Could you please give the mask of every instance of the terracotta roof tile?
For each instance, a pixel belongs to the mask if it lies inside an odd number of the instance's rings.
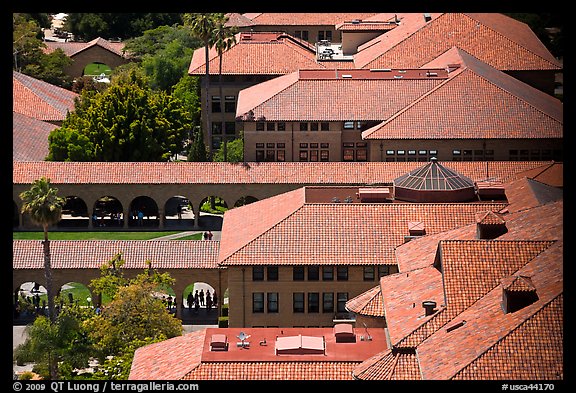
[[[76,93],[15,71],[13,71],[13,111],[42,121],[63,121],[69,111],[73,111],[75,107],[75,98],[79,97]]]
[[[279,265],[310,264],[314,265],[323,264],[369,265],[380,264],[395,265],[394,248],[404,243],[404,236],[409,234],[406,226],[409,221],[423,221],[429,234],[441,232],[474,222],[474,215],[479,210],[487,209],[500,210],[505,204],[339,204],[303,204],[295,192],[294,196],[302,206],[295,210],[291,207],[285,211],[285,218],[271,227],[266,219],[259,223],[257,218],[264,218],[268,210],[261,207],[280,197],[274,197],[245,206],[242,211],[231,210],[226,213],[222,230],[222,238],[226,239],[231,234],[242,241],[235,241],[234,247],[229,247],[224,240],[221,248],[230,251],[220,255],[220,263],[225,266],[236,265],[270,264]],[[258,228],[247,229],[229,224],[236,221],[228,218],[235,215],[253,216]],[[254,232],[262,233],[254,239]]]
[[[563,175],[564,171],[562,162],[551,162],[538,167],[521,172],[516,174],[514,178],[521,178],[526,177],[537,181],[541,183],[547,184],[554,187],[563,187]]]
[[[243,75],[281,75],[293,72],[300,69],[311,69],[326,68],[323,64],[317,62],[315,50],[306,43],[300,43],[294,38],[284,33],[255,32],[251,33],[239,33],[236,37],[237,43],[222,54],[222,74]],[[202,46],[194,51],[188,71],[189,75],[205,75],[205,50]],[[218,53],[213,47],[209,52],[209,70],[211,74],[218,74],[220,67]]]
[[[476,215],[476,222],[477,224],[488,225],[500,225],[505,224],[505,220],[497,213],[493,211],[486,211],[484,212],[478,212]]]
[[[332,13],[328,12],[314,13],[271,13],[245,13],[242,15],[251,20],[254,25],[265,25],[280,26],[284,25],[289,26],[293,25],[300,26],[312,26],[317,25],[321,26],[334,25],[345,21],[349,21],[354,19],[358,19],[362,20],[378,14],[376,13]]]
[[[354,313],[366,316],[377,317],[384,317],[381,289],[379,285],[351,299],[346,302],[346,309]]]
[[[453,379],[463,379],[492,380],[496,379],[517,380],[547,380],[564,379],[563,334],[563,295],[559,295],[546,305],[478,358],[454,375]]]
[[[135,351],[129,377],[130,380],[176,380],[184,378],[192,370],[200,364],[203,350],[203,345],[205,340],[206,330],[204,329],[183,335],[169,340],[169,345],[164,341],[144,346],[139,348]]]
[[[513,276],[506,277],[501,280],[501,284],[503,289],[507,291],[531,292],[536,290],[536,289],[530,277],[526,276],[518,275],[511,275]]]
[[[429,139],[486,138],[491,139],[524,138],[563,138],[563,104],[557,99],[479,61],[463,51],[458,50],[463,60],[463,68],[452,72],[451,77],[382,123],[362,133],[364,139]],[[446,101],[452,104],[446,106]]]
[[[392,183],[395,178],[423,165],[418,162],[330,162],[323,163],[281,162],[251,163],[241,164],[231,163],[163,162],[15,162],[13,164],[13,184],[31,184],[37,179],[43,176],[50,178],[53,184],[176,184],[180,183],[195,184],[338,184],[351,184],[355,185]],[[476,181],[487,178],[496,178],[504,181],[518,172],[544,165],[545,161],[489,161],[485,162],[450,162],[450,168]]]
[[[60,269],[76,269],[81,268],[98,269],[118,253],[122,253],[125,269],[145,269],[147,259],[152,263],[152,268],[167,269],[184,269],[188,268],[207,269],[217,268],[216,260],[218,253],[219,241],[189,241],[167,240],[133,241],[125,240],[94,240],[68,241],[52,240],[50,244],[51,250],[51,263],[53,268]],[[13,240],[13,269],[42,269],[44,265],[44,258],[42,242],[34,240]]]
[[[73,57],[77,54],[94,46],[99,46],[121,57],[124,57],[123,50],[125,43],[123,42],[111,42],[103,38],[99,37],[87,42],[57,42],[45,41],[46,47],[45,52],[50,53],[60,48],[68,57]]]
[[[391,348],[368,359],[352,371],[355,378],[363,380],[417,380],[421,379],[419,372],[417,354],[413,351],[399,351]]]
[[[352,119],[357,120],[383,120],[387,119],[437,86],[442,83],[443,79],[381,79],[362,77],[347,79],[339,79],[336,75],[347,73],[342,70],[324,72],[331,77],[325,75],[318,78],[304,78],[304,72],[296,72],[294,76],[285,76],[283,85],[270,81],[247,88],[239,93],[237,116],[241,116],[251,110],[256,118],[263,116],[270,121],[343,121]],[[272,83],[277,88],[271,93],[269,87]],[[340,105],[332,105],[336,100]],[[244,104],[245,99],[251,104]],[[373,105],[376,100],[380,105]],[[291,104],[298,101],[298,105]]]
[[[504,15],[495,13],[477,14],[449,13],[442,14],[430,13],[431,19],[427,24],[421,14],[400,14],[401,22],[399,27],[379,37],[375,44],[369,46],[355,55],[356,68],[374,68],[421,67],[453,46],[458,46],[483,61],[500,70],[558,70],[562,68],[527,25]]]
[[[51,131],[58,127],[56,125],[46,122],[15,112],[13,112],[13,137],[12,141],[13,145],[13,161],[43,161],[48,154],[48,137]]]
[[[562,241],[558,241],[530,260],[530,254],[515,259],[512,264],[509,259],[503,264],[511,270],[518,268],[517,274],[529,276],[534,284],[538,298],[535,302],[513,312],[504,313],[502,306],[502,289],[500,285],[496,285],[459,314],[454,316],[446,326],[460,326],[453,330],[446,328],[439,329],[418,347],[419,363],[424,379],[451,379],[461,370],[469,368],[470,373],[484,374],[499,379],[509,379],[512,375],[504,373],[508,368],[500,366],[509,362],[517,362],[522,358],[526,364],[513,374],[523,379],[540,378],[557,380],[562,373],[563,342],[562,325],[562,302],[548,312],[539,313],[563,292]],[[499,266],[485,271],[487,288],[492,286],[492,277],[502,277],[509,275],[507,271]],[[467,259],[466,264],[484,265],[483,256],[474,261]],[[474,368],[473,361],[486,366],[483,371]],[[512,353],[499,349],[499,343],[505,343],[502,348],[515,348]],[[525,264],[519,267],[516,263],[528,258]],[[450,278],[445,277],[445,281],[450,282]]]

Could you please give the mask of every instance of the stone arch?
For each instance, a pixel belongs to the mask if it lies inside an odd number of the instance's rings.
[[[112,196],[101,196],[94,204],[92,215],[92,222],[94,227],[123,227],[123,208],[120,200]]]
[[[82,72],[82,76],[92,76],[90,77],[98,76],[102,74],[104,74],[108,76],[110,75],[112,71],[112,67],[100,61],[92,61],[94,62],[86,63],[84,66]],[[91,66],[96,64],[96,68],[97,67],[95,72],[90,74],[87,74],[87,70],[90,66],[90,68],[95,68]]]
[[[61,308],[72,303],[84,307],[92,307],[97,300],[92,296],[92,292],[90,290],[84,283],[71,281],[64,284],[57,290],[56,299]]]
[[[142,196],[135,197],[130,204],[129,211],[128,226],[133,227],[159,227],[159,211],[158,206],[155,200],[149,196],[141,195]],[[141,212],[141,217],[139,214]]]
[[[228,210],[229,206],[225,199],[216,195],[211,195],[201,200],[198,211],[198,226],[208,229],[215,230],[221,230],[223,221],[224,212]]]
[[[179,227],[183,226],[190,227],[194,226],[196,215],[193,207],[188,198],[182,195],[176,195],[169,198],[164,205],[164,223],[165,227]]]
[[[22,324],[26,324],[30,322],[38,315],[47,315],[47,291],[45,287],[36,281],[27,281],[20,284],[14,291],[13,302],[13,319],[14,323]]]
[[[252,203],[257,202],[259,199],[250,195],[246,195],[239,198],[234,205],[234,207],[238,207],[246,205]]]
[[[60,227],[67,227],[65,228],[74,227],[72,228],[81,227],[89,227],[90,216],[88,210],[87,205],[83,199],[74,195],[64,197],[66,201],[62,211],[62,218],[58,225]]]
[[[217,324],[219,311],[218,310],[221,302],[220,295],[212,285],[205,281],[195,281],[187,285],[182,292],[180,302],[181,308],[180,317],[184,325],[208,325]],[[208,293],[210,293],[210,299],[212,299],[215,292],[217,296],[217,305],[211,301],[211,309],[208,308]],[[204,296],[202,301],[201,293]],[[195,295],[197,291],[198,296]],[[197,297],[198,303],[196,301]]]

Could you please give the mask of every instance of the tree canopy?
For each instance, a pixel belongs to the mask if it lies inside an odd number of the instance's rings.
[[[83,91],[77,103],[74,111],[69,113],[60,128],[53,130],[49,136],[49,152],[47,161],[104,161],[108,162],[129,161],[168,161],[173,154],[182,150],[184,141],[192,126],[190,113],[186,110],[180,100],[162,91],[155,91],[148,87],[143,77],[132,69],[128,75],[119,77],[103,92]]]

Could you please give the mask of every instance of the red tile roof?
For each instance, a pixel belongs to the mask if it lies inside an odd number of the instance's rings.
[[[505,185],[506,194],[511,204],[507,207],[507,212],[514,212],[541,205],[550,202],[563,199],[563,191],[561,188],[550,186],[525,177],[511,181]]]
[[[324,264],[371,265],[380,264],[395,265],[394,248],[404,243],[404,236],[409,234],[406,224],[411,221],[421,221],[425,224],[427,233],[432,234],[448,230],[474,222],[475,212],[490,209],[498,211],[506,205],[500,203],[446,204],[410,204],[406,203],[388,204],[304,203],[305,187],[289,193],[265,199],[238,209],[233,209],[225,212],[219,261],[223,266],[264,264],[271,265],[313,265]],[[246,225],[246,217],[250,217],[251,225]]]
[[[551,186],[558,187],[563,187],[563,162],[552,162],[542,165],[542,166],[525,171],[516,174],[514,178],[521,178],[526,177]]]
[[[442,75],[432,78],[424,76],[426,73],[420,70],[413,70],[417,75],[399,79],[383,77],[393,73],[358,70],[335,70],[313,71],[298,71],[239,91],[237,116],[242,116],[251,110],[255,118],[264,117],[269,121],[335,121],[358,120],[385,120],[416,100],[442,83],[443,79]],[[292,104],[298,101],[298,105]]]
[[[219,241],[189,241],[167,240],[134,241],[114,240],[98,240],[66,241],[54,240],[50,242],[52,267],[56,269],[98,269],[118,253],[121,253],[125,261],[124,268],[129,269],[145,269],[147,259],[152,263],[152,268],[167,269],[210,269],[219,268],[216,262],[219,246]],[[41,241],[31,240],[13,240],[13,269],[44,269],[44,255]]]
[[[74,110],[75,104],[74,100],[79,96],[76,93],[15,71],[13,71],[13,111],[42,121],[63,121],[66,117],[67,113]]]
[[[121,57],[124,57],[123,51],[125,44],[124,42],[111,42],[103,38],[99,37],[87,42],[54,42],[48,41],[44,42],[46,45],[45,53],[50,53],[60,48],[68,57],[73,57],[79,53],[95,46],[101,47]]]
[[[560,70],[561,66],[527,25],[502,14],[494,13],[474,14],[452,13],[430,13],[431,20],[427,23],[421,13],[399,14],[400,22],[399,26],[366,44],[354,57],[356,68],[396,68],[401,67],[418,68],[437,57],[453,46],[457,46],[499,70]]]
[[[236,44],[222,55],[222,74],[241,75],[281,75],[293,72],[300,69],[312,69],[325,68],[324,64],[316,62],[316,54],[314,49],[310,44],[297,40],[288,34],[267,32],[255,32],[251,33],[237,33],[236,38]],[[194,50],[188,71],[189,75],[205,75],[205,47]],[[209,50],[209,73],[218,74],[220,69],[218,53],[214,47]]]
[[[307,13],[244,13],[243,16],[251,20],[253,25],[270,25],[275,26],[279,25],[294,26],[319,26],[336,25],[343,22],[357,19],[361,20],[372,17],[378,13],[320,13]]]
[[[414,351],[399,351],[395,349],[390,349],[375,355],[364,362],[353,370],[353,374],[356,379],[367,380],[420,380],[421,377],[418,365],[418,359]]]
[[[299,184],[352,185],[392,183],[395,178],[423,165],[418,162],[329,162],[324,163],[312,162],[308,163],[294,162],[275,163],[275,162],[239,164],[235,163],[155,162],[15,162],[13,164],[13,184],[31,184],[40,177],[45,176],[54,184],[177,184],[181,183],[194,184]],[[494,161],[490,162],[450,162],[448,167],[476,181],[489,178],[505,181],[518,172],[538,167],[549,162],[545,161]]]
[[[346,309],[354,313],[366,316],[377,317],[385,317],[383,308],[381,290],[380,285],[373,288],[351,299],[346,302]]]
[[[522,82],[482,62],[460,49],[452,48],[451,51],[456,51],[461,59],[462,67],[450,73],[449,79],[440,84],[387,119],[382,123],[361,133],[364,139],[471,139],[563,138],[563,105],[561,101]]]
[[[30,117],[13,111],[13,161],[43,161],[48,154],[48,137],[51,131],[58,127],[53,124],[35,119]]]
[[[150,379],[221,380],[225,379],[260,380],[333,380],[352,379],[351,370],[364,359],[386,349],[386,338],[383,330],[371,332],[372,341],[361,340],[361,333],[356,332],[356,342],[336,343],[333,328],[208,328],[203,330],[139,348],[135,353],[129,379]],[[299,336],[297,335],[322,338],[326,349],[323,354],[304,354],[278,355],[275,351],[275,342],[277,337]],[[210,351],[210,342],[213,334],[223,334],[227,336],[229,346],[227,351]],[[244,341],[251,343],[249,349],[238,347],[240,330],[250,337]],[[178,363],[175,367],[172,363]]]
[[[391,342],[404,352],[417,347],[418,361],[422,367],[421,348],[429,348],[427,365],[431,369],[422,376],[428,379],[466,378],[491,379],[555,379],[562,374],[561,364],[562,350],[561,312],[556,305],[553,313],[547,313],[548,303],[562,289],[562,273],[563,201],[557,201],[503,215],[508,231],[493,241],[476,240],[475,223],[446,232],[421,237],[398,247],[396,251],[400,273],[381,277],[380,291]],[[535,289],[541,300],[525,311],[512,313],[517,317],[505,317],[501,307],[502,288],[515,280],[517,276],[528,277],[532,285],[524,285],[523,289]],[[362,379],[376,379],[388,375],[390,351],[383,351],[354,370],[355,376]],[[426,300],[436,301],[438,312],[430,317],[425,317],[421,302]],[[529,372],[520,367],[509,373],[510,368],[517,366],[522,359],[529,359]],[[448,334],[442,343],[429,344],[432,337],[442,336]],[[465,324],[453,331],[463,332],[451,334],[445,330],[458,324],[464,320]],[[539,335],[539,339],[529,341],[521,331],[531,329],[529,336]],[[438,257],[443,274],[433,264]],[[374,288],[361,295],[365,297],[378,291]],[[420,370],[415,362],[414,374],[420,375]],[[462,369],[456,373],[451,368],[456,365]],[[547,337],[548,328],[553,333]]]

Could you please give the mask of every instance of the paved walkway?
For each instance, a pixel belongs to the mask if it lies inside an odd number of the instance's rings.
[[[175,234],[174,234],[158,237],[149,240],[167,240],[176,239],[196,234],[201,233],[202,235],[205,231],[186,231]],[[220,240],[221,238],[221,231],[212,231],[213,235],[212,241],[213,240]]]

